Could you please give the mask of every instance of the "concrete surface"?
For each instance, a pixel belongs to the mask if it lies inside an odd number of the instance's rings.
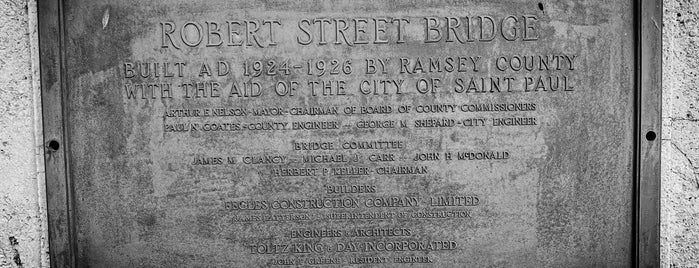
[[[0,4],[0,267],[48,267],[43,166],[43,143],[41,133],[41,116],[39,90],[36,22],[36,4],[30,0],[2,0]],[[664,66],[663,91],[662,182],[661,256],[663,267],[699,267],[699,89],[699,0],[664,0]]]
[[[36,5],[34,1],[18,0],[2,0],[0,4],[0,267],[48,267],[48,248],[46,228],[42,147],[40,98],[39,92],[36,20]]]
[[[32,1],[16,0],[0,0],[0,267],[48,267],[48,249],[46,227],[42,146],[38,69],[36,4]]]
[[[663,267],[699,267],[699,113],[699,42],[699,0],[664,0],[663,67],[663,122],[662,151],[661,236],[661,256]]]

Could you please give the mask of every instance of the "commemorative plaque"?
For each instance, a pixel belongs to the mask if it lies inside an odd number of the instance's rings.
[[[40,2],[43,93],[52,263],[58,267],[408,267],[622,267],[657,264],[657,163],[659,44],[659,7],[652,1],[477,1],[445,0],[423,1],[131,1],[70,1]]]

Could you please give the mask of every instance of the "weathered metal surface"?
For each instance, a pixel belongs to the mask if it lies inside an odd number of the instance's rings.
[[[652,220],[652,214],[639,214],[646,194],[658,189],[640,177],[641,166],[651,172],[658,153],[640,158],[640,134],[654,129],[652,111],[640,117],[637,28],[634,2],[486,1],[67,1],[41,10],[52,14],[41,22],[52,30],[42,45],[56,64],[42,70],[51,97],[64,100],[47,111],[61,113],[48,129],[63,146],[46,156],[61,155],[54,173],[56,198],[49,200],[53,215],[54,263],[60,266],[103,267],[244,267],[298,265],[319,266],[362,266],[507,267],[630,266],[642,261],[638,251],[653,252],[653,245],[636,238]],[[51,42],[62,44],[58,52],[49,49]]]

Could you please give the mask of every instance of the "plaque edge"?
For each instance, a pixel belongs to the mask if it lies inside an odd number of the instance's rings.
[[[67,116],[66,94],[65,67],[64,19],[63,0],[56,1],[37,1],[37,7],[40,79],[43,126],[45,176],[47,217],[48,227],[49,259],[51,267],[76,267],[77,243],[75,228],[73,190],[69,174],[68,156],[69,144],[67,140],[68,135],[64,120]]]
[[[662,27],[663,5],[662,0],[642,0],[634,2],[635,6],[636,50],[636,104],[635,108],[636,122],[635,126],[636,130],[634,177],[634,202],[635,226],[634,239],[634,267],[660,267],[660,201],[661,179],[660,171],[661,167],[662,87]]]

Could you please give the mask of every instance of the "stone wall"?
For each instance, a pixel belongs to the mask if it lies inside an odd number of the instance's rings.
[[[661,258],[664,267],[697,267],[699,263],[699,87],[699,0],[664,0],[663,54],[663,116],[662,151],[661,235]]]
[[[0,4],[0,267],[48,267],[43,166],[43,142],[41,132],[41,118],[38,71],[36,3],[31,0],[2,0]],[[661,255],[663,267],[696,267],[699,263],[699,40],[699,0],[664,0],[663,73],[662,194],[661,244]]]
[[[2,0],[0,4],[0,267],[48,267],[48,248],[46,226],[43,163],[43,138],[41,134],[41,118],[38,70],[36,2],[24,0]]]

